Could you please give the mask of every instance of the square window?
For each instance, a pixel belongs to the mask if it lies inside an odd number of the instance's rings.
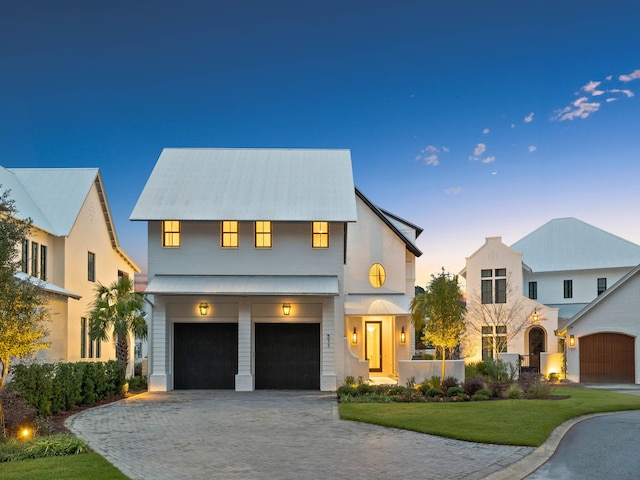
[[[224,248],[237,248],[239,239],[238,230],[238,221],[222,221],[221,236],[221,246]]]
[[[490,277],[492,277],[492,270],[488,269],[485,269],[481,270],[481,277],[485,278]]]
[[[495,276],[498,277],[505,277],[506,275],[506,269],[504,268],[500,268],[502,269],[496,269],[495,272]]]
[[[272,244],[272,240],[271,221],[255,221],[255,248],[271,248]]]
[[[180,221],[170,220],[166,220],[162,222],[162,243],[163,247],[168,248],[178,248],[180,245]]]
[[[312,244],[313,248],[328,248],[329,239],[328,234],[328,222],[324,221],[313,221],[312,224]]]

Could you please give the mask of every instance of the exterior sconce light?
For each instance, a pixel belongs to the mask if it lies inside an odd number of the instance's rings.
[[[351,340],[352,344],[357,344],[357,330],[355,326],[353,329],[352,337]]]
[[[406,343],[406,337],[405,328],[403,325],[401,330],[400,337],[400,343],[402,344]]]
[[[202,316],[208,315],[207,314],[209,309],[209,305],[205,302],[199,304],[199,311]]]
[[[575,348],[576,344],[575,337],[574,335],[570,335],[569,338],[569,348]]]
[[[290,315],[291,311],[291,305],[287,303],[286,303],[282,305],[282,307],[283,315],[287,316]]]
[[[532,316],[532,320],[534,323],[539,321],[539,315],[537,311],[538,310],[534,310],[534,312]]]

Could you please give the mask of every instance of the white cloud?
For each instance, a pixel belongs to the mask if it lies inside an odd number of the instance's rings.
[[[535,152],[537,149],[537,147],[532,145],[528,147],[528,152],[531,153]]]
[[[432,155],[430,156],[429,156],[424,159],[427,165],[432,166],[438,166],[439,164],[440,163],[437,155]]]
[[[531,112],[530,114],[526,116],[523,120],[526,123],[531,123],[533,121],[534,113],[535,112]]]
[[[485,164],[492,163],[495,161],[495,156],[491,156],[484,158],[481,162]]]
[[[595,81],[591,81],[581,88],[582,91],[589,93],[593,96],[598,96],[603,94],[607,92],[602,90],[598,90],[597,87],[603,82]]]
[[[450,152],[450,149],[448,147],[444,146],[443,145],[442,150],[443,152],[448,153]]]
[[[486,128],[483,130],[483,134],[487,134],[491,132],[490,131],[488,128]]]
[[[607,98],[605,101],[608,103],[609,103],[619,100],[616,98]]]
[[[614,77],[611,75],[607,75],[609,76],[605,77],[605,80],[609,81]]]
[[[462,191],[461,187],[450,187],[444,190],[446,194],[458,194]]]
[[[480,143],[475,147],[474,152],[474,156],[478,157],[479,156],[483,154],[486,150],[486,144],[482,143]]]
[[[629,74],[619,76],[618,79],[623,82],[628,82],[633,80],[640,79],[640,69],[636,69],[635,71]]]
[[[569,106],[563,108],[556,111],[556,115],[551,119],[561,121],[568,120],[572,120],[576,118],[586,119],[593,113],[599,110],[600,104],[596,102],[592,103],[587,103],[587,97],[580,97]]]
[[[631,98],[635,96],[635,95],[631,90],[625,89],[612,89],[608,91],[612,93],[622,93],[628,97],[626,98]]]

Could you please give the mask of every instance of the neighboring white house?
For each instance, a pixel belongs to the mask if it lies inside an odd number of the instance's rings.
[[[221,388],[249,391],[256,389],[306,389],[335,390],[348,374],[365,378],[371,373],[395,375],[399,359],[410,358],[409,300],[413,294],[415,257],[421,254],[414,242],[422,229],[373,205],[354,185],[349,150],[243,149],[164,149],[132,213],[131,220],[148,221],[148,285],[145,293],[150,304],[149,390]]]
[[[51,321],[47,326],[51,348],[39,351],[38,358],[44,361],[57,362],[116,359],[114,342],[92,342],[88,336],[88,314],[95,292],[97,282],[107,285],[124,276],[132,277],[139,269],[119,245],[100,173],[97,168],[0,168],[0,184],[3,190],[10,190],[10,198],[15,201],[19,218],[32,220],[32,230],[20,248],[21,270],[17,275],[40,283],[50,298]]]
[[[559,372],[558,357],[554,353],[563,354],[566,343],[570,343],[571,354],[567,356],[568,371],[575,371],[575,356],[572,339],[567,335],[566,326],[573,323],[572,318],[640,263],[640,246],[573,218],[562,218],[552,220],[509,247],[503,244],[500,237],[487,238],[484,246],[470,257],[462,274],[467,280],[467,302],[477,300],[495,302],[499,291],[505,283],[511,284],[517,294],[514,299],[524,304],[523,314],[530,315],[535,310],[541,321],[527,329],[524,334],[508,345],[507,351],[527,356],[532,365],[544,373]],[[467,347],[467,361],[480,360],[483,356],[483,335],[478,335]],[[615,322],[611,318],[600,325],[600,331],[613,331]]]

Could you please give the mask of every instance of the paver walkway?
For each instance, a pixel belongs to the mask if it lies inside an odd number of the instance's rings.
[[[164,393],[146,393],[121,401],[78,413],[67,420],[67,427],[132,479],[226,479],[317,479],[322,477],[360,479],[418,478],[423,479],[462,478],[469,480],[480,479],[517,461],[531,452],[533,448],[490,445],[452,440],[423,434],[340,420],[337,411],[337,402],[334,393],[273,391],[240,392],[214,391],[176,391]]]

